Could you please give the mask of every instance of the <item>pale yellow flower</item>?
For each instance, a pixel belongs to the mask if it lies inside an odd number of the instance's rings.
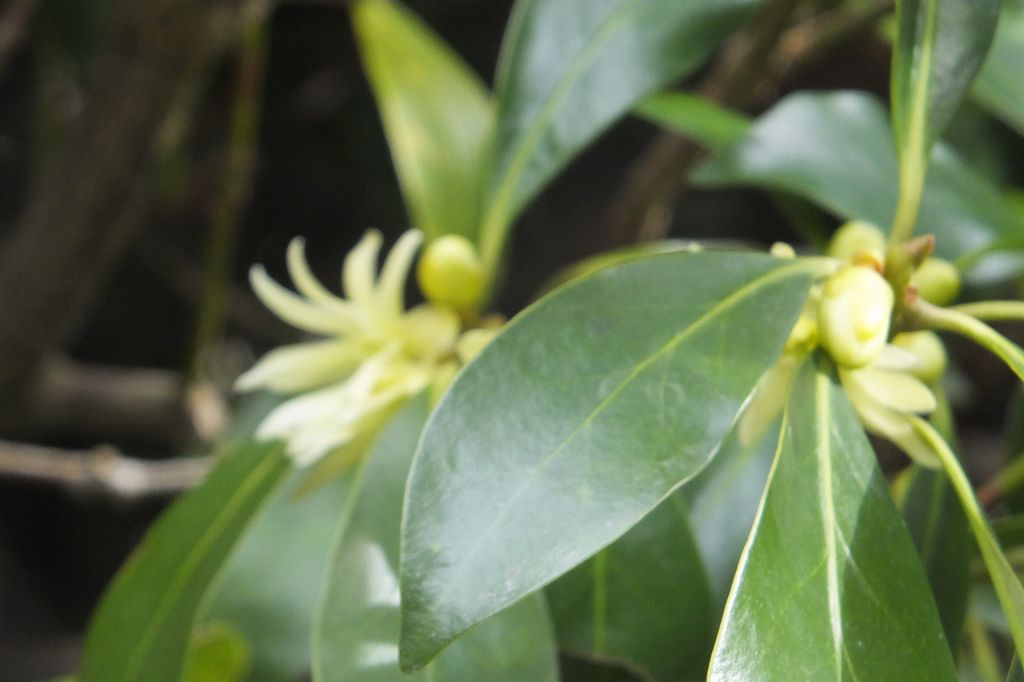
[[[289,453],[299,465],[308,465],[353,441],[363,431],[380,422],[378,417],[432,385],[439,377],[446,382],[454,373],[460,320],[453,308],[431,302],[406,311],[403,292],[415,254],[423,238],[418,231],[408,231],[397,242],[377,275],[377,262],[382,240],[380,233],[370,230],[345,259],[342,276],[345,299],[333,294],[314,277],[305,258],[303,239],[297,238],[288,246],[287,265],[298,294],[273,281],[261,266],[254,266],[249,276],[254,290],[263,303],[283,320],[300,329],[326,338],[287,346],[268,353],[236,382],[239,390],[263,389],[298,396],[286,401],[268,415],[257,430],[258,439],[286,439]]]

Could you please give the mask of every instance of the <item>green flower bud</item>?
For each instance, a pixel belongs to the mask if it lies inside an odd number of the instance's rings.
[[[945,305],[955,300],[959,293],[961,281],[958,269],[950,262],[937,258],[931,258],[926,259],[914,273],[911,279],[911,284],[915,287],[922,298],[935,305]]]
[[[420,287],[424,294],[431,302],[449,305],[462,312],[472,311],[479,305],[485,293],[486,277],[483,266],[475,248],[470,241],[460,235],[445,235],[429,243],[419,262],[417,273]]]
[[[820,342],[838,364],[851,368],[866,366],[877,357],[886,344],[894,300],[892,289],[883,277],[871,268],[851,265],[843,268],[826,280],[818,306],[818,330]]]
[[[917,365],[908,369],[910,373],[921,380],[931,383],[938,381],[944,373],[947,366],[947,355],[943,344],[937,335],[930,331],[898,333],[892,340],[892,344],[910,353],[917,361]]]
[[[874,225],[865,221],[855,220],[846,223],[838,229],[831,239],[827,249],[827,255],[845,261],[853,261],[858,252],[865,251],[876,253],[884,253],[886,246],[886,240],[882,231]]]

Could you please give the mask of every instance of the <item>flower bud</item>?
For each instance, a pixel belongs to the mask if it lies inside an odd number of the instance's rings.
[[[462,312],[472,311],[478,306],[485,293],[486,279],[484,269],[474,246],[470,241],[460,235],[445,235],[429,243],[420,260],[417,273],[420,287],[424,294],[431,302],[449,305]]]
[[[827,255],[843,261],[853,261],[858,252],[867,251],[874,253],[884,253],[886,245],[886,238],[880,229],[874,225],[865,221],[855,220],[846,223],[838,229],[831,239],[827,249]]]
[[[850,265],[843,268],[825,282],[818,306],[818,331],[821,344],[838,364],[852,368],[865,366],[877,357],[886,343],[894,301],[891,287],[879,273],[867,267]]]
[[[930,331],[898,333],[892,340],[892,344],[910,353],[917,361],[916,365],[908,370],[917,378],[930,383],[938,381],[945,371],[947,364],[947,355],[943,344],[937,335]]]
[[[929,302],[936,305],[945,305],[953,301],[959,293],[960,287],[960,275],[956,267],[950,262],[937,258],[930,258],[926,259],[911,277],[911,283],[917,290],[920,296]]]

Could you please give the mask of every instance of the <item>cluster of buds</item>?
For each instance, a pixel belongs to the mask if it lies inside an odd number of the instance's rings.
[[[740,425],[741,440],[751,443],[782,409],[792,376],[814,349],[821,348],[835,362],[841,382],[866,430],[892,441],[916,460],[931,467],[937,464],[929,447],[921,442],[912,427],[912,417],[929,414],[936,409],[935,389],[946,368],[946,355],[941,340],[930,331],[905,332],[890,337],[896,296],[885,274],[885,237],[877,227],[861,221],[851,221],[838,230],[828,247],[828,255],[836,261],[836,270],[814,288],[777,364],[765,375]],[[907,292],[936,304],[949,303],[959,291],[959,276],[953,265],[930,256],[930,241],[926,243],[909,280]],[[792,250],[776,244],[770,252],[779,257],[792,257]]]

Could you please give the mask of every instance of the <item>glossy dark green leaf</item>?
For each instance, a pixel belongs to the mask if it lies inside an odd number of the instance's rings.
[[[893,52],[891,95],[893,127],[900,158],[916,157],[923,160],[934,142],[951,119],[983,62],[992,40],[1003,0],[898,0],[897,5],[897,37]]]
[[[818,261],[783,261],[759,254],[712,253],[662,254],[611,267],[560,289],[521,314],[462,372],[436,410],[420,442],[406,500],[403,542],[403,666],[419,666],[467,628],[544,586],[623,534],[678,486],[698,473],[711,459],[762,374],[774,363],[803,305]]]
[[[493,100],[482,82],[438,36],[399,3],[389,0],[358,0],[352,7],[354,25],[367,75],[377,100],[412,223],[430,237],[456,232],[474,239],[479,226],[483,194],[489,177],[495,120]]]
[[[550,585],[546,590],[562,650],[600,660],[607,659],[620,661],[656,680],[697,679],[705,671],[717,621],[713,616],[712,598],[706,574],[687,518],[688,510],[681,492],[677,492],[618,540]]]
[[[641,98],[699,66],[724,37],[746,17],[756,0],[522,0],[516,4],[503,47],[497,78],[499,134],[497,163],[484,230],[483,253],[486,261],[496,262],[508,227],[520,210],[573,156],[636,103]]]
[[[712,150],[717,150],[737,142],[750,131],[751,121],[744,115],[728,110],[713,102],[696,94],[685,92],[665,92],[656,94],[641,102],[633,112],[652,122],[694,139]]]
[[[369,682],[412,681],[434,682],[474,680],[526,680],[541,682],[558,680],[554,633],[542,598],[537,595],[486,621],[446,651],[426,669],[411,676],[401,672],[398,665],[399,607],[398,561],[402,502],[406,479],[418,437],[426,417],[426,407],[421,401],[402,412],[381,436],[356,477],[345,512],[340,517],[317,617],[314,651],[315,679]]]
[[[702,560],[707,572],[714,600],[716,616],[720,616],[725,604],[742,551],[751,529],[775,453],[778,440],[778,424],[756,442],[747,444],[741,442],[736,429],[728,436],[719,452],[705,470],[682,489],[690,507],[690,519]]]
[[[290,468],[280,444],[241,444],[217,465],[205,482],[176,502],[158,521],[110,585],[90,623],[82,664],[82,680],[105,682],[136,680],[140,682],[178,681],[181,676],[193,626],[204,601],[247,527]]]
[[[786,98],[758,120],[749,134],[698,170],[695,181],[710,185],[743,184],[787,191],[808,199],[844,218],[865,219],[884,228],[889,225],[897,206],[898,172],[884,109],[876,100],[862,93],[843,92],[824,94],[799,93]],[[970,252],[983,250],[999,240],[1018,238],[1024,231],[1024,216],[1013,210],[995,186],[964,164],[947,148],[939,144],[934,153],[919,217],[920,233],[935,234],[937,254],[947,259],[971,258]],[[1007,275],[1007,271],[986,271],[984,261],[968,274],[977,278]]]
[[[1024,81],[1021,77],[1021,66],[1024,62],[1024,6],[1012,3],[1005,3],[990,51],[972,87],[972,98],[1024,135]]]
[[[298,679],[311,669],[310,656],[313,615],[334,531],[351,483],[351,476],[338,477],[312,494],[296,497],[296,487],[307,472],[294,472],[280,488],[246,534],[227,568],[220,586],[211,599],[204,620],[229,623],[243,634],[252,647],[251,668],[247,678],[251,682],[267,682]]]
[[[947,641],[955,652],[962,637],[970,586],[971,539],[968,524],[955,493],[942,473],[915,466],[910,474],[911,478],[900,500],[899,506],[923,564],[939,611]]]
[[[780,444],[757,519],[740,566],[712,661],[708,680],[892,680],[915,679],[939,681],[956,679],[956,671],[928,585],[910,538],[890,498],[867,438],[841,388],[809,362],[794,383]]]

